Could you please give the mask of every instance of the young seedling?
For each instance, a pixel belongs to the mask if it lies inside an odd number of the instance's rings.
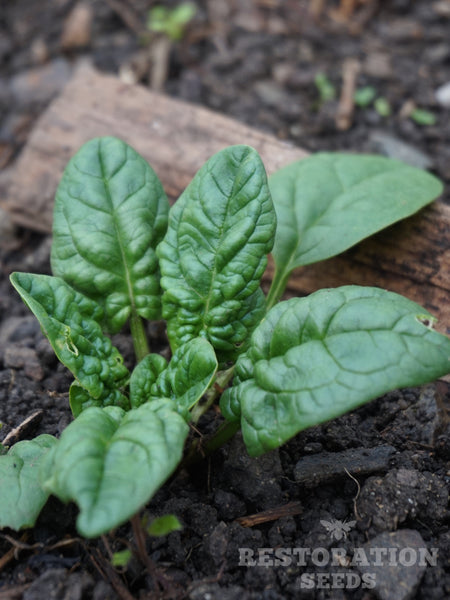
[[[319,154],[285,167],[267,180],[263,165],[255,149],[235,145],[216,154],[206,163],[170,210],[162,185],[146,161],[124,142],[110,137],[88,141],[68,164],[56,194],[51,262],[54,276],[14,273],[10,281],[36,316],[58,357],[76,377],[70,389],[70,404],[75,418],[58,439],[46,435],[14,445],[0,460],[0,526],[17,529],[32,526],[49,494],[79,505],[77,528],[86,537],[99,536],[136,515],[181,462],[190,425],[218,398],[225,421],[205,448],[213,450],[240,428],[249,453],[254,457],[281,445],[301,430],[332,419],[396,387],[420,385],[450,372],[450,340],[432,329],[433,318],[417,304],[394,293],[371,287],[348,286],[318,291],[308,297],[279,302],[293,269],[332,257],[379,230],[415,212],[441,194],[441,184],[433,176],[399,162],[376,156]],[[145,321],[164,317],[172,354],[170,361],[149,351]],[[129,322],[138,364],[130,374],[107,334],[117,333]],[[267,299],[260,284],[271,251],[277,268]]]
[[[153,90],[161,90],[163,87],[167,78],[169,69],[170,55],[173,44],[181,40],[184,34],[186,27],[193,18],[197,10],[195,4],[188,2],[184,2],[172,9],[162,6],[156,6],[150,9],[148,14],[147,25],[148,30],[153,34],[152,47],[152,58],[153,65],[150,77],[150,84]]]

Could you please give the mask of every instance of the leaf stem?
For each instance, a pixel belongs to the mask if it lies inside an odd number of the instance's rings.
[[[219,428],[211,438],[203,445],[201,439],[195,440],[181,464],[181,468],[189,467],[199,462],[221,447],[236,434],[240,427],[240,421],[225,421]]]
[[[210,407],[214,402],[223,392],[232,378],[234,373],[234,365],[225,371],[219,372],[213,385],[205,394],[203,403],[198,402],[191,412],[191,420],[194,424],[197,423],[200,418]]]
[[[221,447],[235,435],[240,428],[240,421],[226,421],[216,432],[213,436],[205,445],[203,449],[204,452],[207,456]]]
[[[280,300],[286,288],[289,278],[291,274],[292,270],[287,271],[283,270],[281,271],[276,268],[273,280],[268,294],[266,300],[266,306],[268,311]]]
[[[150,351],[142,320],[133,308],[132,310],[130,320],[130,326],[134,349],[136,358],[139,363]]]

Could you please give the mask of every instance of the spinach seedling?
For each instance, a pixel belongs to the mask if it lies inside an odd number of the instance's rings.
[[[210,158],[171,209],[156,173],[138,153],[121,140],[108,137],[88,141],[68,164],[56,195],[51,259],[54,276],[14,272],[10,280],[39,321],[59,359],[75,376],[68,398],[75,418],[58,439],[48,435],[16,444],[0,458],[0,526],[18,529],[32,525],[50,493],[79,505],[77,528],[86,538],[101,535],[137,514],[180,463],[190,426],[217,400],[226,422],[206,446],[213,450],[240,427],[249,453],[254,457],[279,446],[300,431],[338,416],[394,388],[423,384],[450,372],[450,340],[429,327],[433,317],[415,303],[399,295],[373,287],[348,286],[317,291],[308,297],[280,301],[292,270],[338,254],[377,231],[419,210],[441,193],[441,182],[427,173],[384,157],[319,153],[280,170],[268,180],[258,153],[247,146],[231,146]],[[164,317],[172,353],[170,361],[150,351],[144,322]],[[138,365],[130,372],[108,335],[119,332],[129,322]],[[275,275],[267,298],[260,285],[270,251],[275,263]]]

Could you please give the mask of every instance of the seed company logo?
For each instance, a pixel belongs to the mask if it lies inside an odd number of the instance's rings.
[[[324,520],[320,520],[321,525],[329,532],[332,539],[339,541],[347,538],[347,535],[356,524],[356,521],[342,521],[337,519],[333,519],[329,521]]]
[[[348,542],[342,546],[338,544],[330,548],[326,547],[256,548],[239,548],[239,566],[244,567],[288,568],[296,567],[296,585],[298,589],[374,589],[377,584],[377,576],[382,578],[384,569],[395,567],[406,568],[416,565],[422,567],[437,565],[438,549],[423,547],[371,546],[349,547]],[[324,527],[333,541],[345,541],[349,532],[357,525],[355,520],[341,520],[340,519],[320,520],[320,525]]]

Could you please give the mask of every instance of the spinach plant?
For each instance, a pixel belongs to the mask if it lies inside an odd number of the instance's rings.
[[[249,453],[254,457],[281,445],[298,432],[342,414],[394,388],[425,383],[450,372],[450,339],[432,329],[433,317],[415,303],[397,294],[371,287],[348,286],[317,291],[308,297],[279,302],[293,270],[340,253],[378,230],[417,211],[441,193],[441,183],[430,174],[384,157],[320,153],[284,168],[267,180],[263,165],[255,149],[237,145],[219,152],[204,165],[171,209],[156,173],[138,153],[121,140],[109,137],[88,141],[68,164],[56,194],[51,261],[54,276],[14,272],[10,280],[39,321],[59,360],[75,375],[68,398],[75,418],[58,440],[46,434],[17,444],[0,457],[0,526],[18,529],[32,525],[50,493],[79,505],[77,528],[86,538],[101,535],[136,514],[180,464],[190,426],[217,400],[225,420],[206,447],[215,448],[240,428]],[[150,351],[144,322],[164,317],[172,354],[170,361]],[[137,363],[131,374],[108,335],[119,332],[129,322]],[[267,298],[260,283],[271,251],[277,269]]]

